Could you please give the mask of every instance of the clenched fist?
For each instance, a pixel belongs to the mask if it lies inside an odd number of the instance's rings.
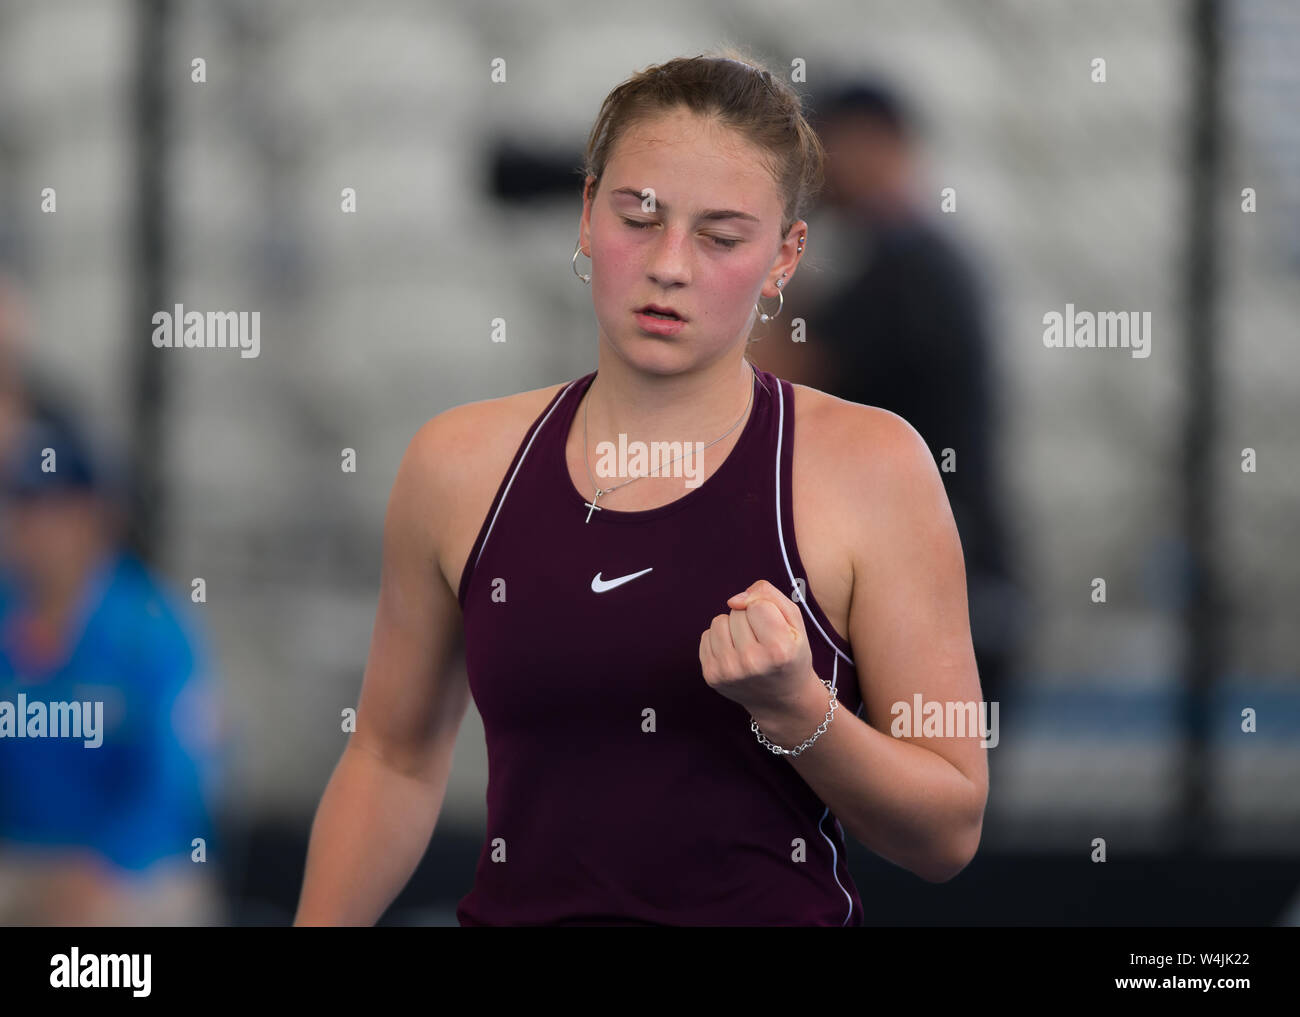
[[[704,679],[712,689],[745,707],[752,714],[777,714],[806,692],[809,679],[817,680],[813,672],[812,655],[799,607],[769,582],[761,579],[727,601],[731,613],[717,615],[701,637],[699,653]]]

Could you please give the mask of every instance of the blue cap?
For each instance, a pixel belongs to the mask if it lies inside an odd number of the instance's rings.
[[[81,492],[113,495],[117,489],[114,480],[106,465],[97,459],[92,449],[77,429],[68,423],[42,419],[25,426],[4,464],[3,473],[3,492],[11,498],[26,499],[52,494]]]

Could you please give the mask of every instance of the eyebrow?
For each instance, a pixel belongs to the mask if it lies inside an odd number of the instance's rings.
[[[710,220],[741,219],[758,223],[762,221],[756,217],[743,211],[719,209],[709,209],[700,213],[700,218]],[[640,202],[645,200],[646,195],[632,187],[620,187],[611,191],[612,196],[630,196]],[[655,196],[654,204],[657,211],[669,212],[669,206]]]

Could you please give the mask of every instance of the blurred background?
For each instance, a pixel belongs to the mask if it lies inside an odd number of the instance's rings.
[[[384,509],[402,451],[424,420],[453,405],[566,381],[594,369],[596,330],[588,292],[569,267],[579,223],[581,150],[604,94],[640,67],[737,41],[794,81],[832,156],[802,266],[752,359],[777,374],[903,414],[956,469],[944,474],[966,552],[972,625],[986,698],[1001,704],[981,853],[956,880],[936,887],[850,843],[850,860],[871,924],[1300,924],[1300,554],[1300,406],[1300,8],[1287,0],[1155,0],[1151,3],[899,0],[661,3],[649,22],[631,5],[382,2],[0,0],[0,446],[7,468],[0,594],[0,698],[104,700],[105,748],[0,739],[0,923],[288,924],[296,906],[312,815],[346,738],[340,716],[357,698],[376,606]],[[451,786],[426,858],[384,923],[453,925],[483,838],[486,761],[481,724],[472,705],[457,743]],[[154,348],[154,312],[175,308],[259,312],[260,354]],[[1044,315],[1150,311],[1150,351],[1047,348]],[[508,321],[508,342],[490,341],[494,318]],[[57,449],[59,470],[40,469],[44,449]]]

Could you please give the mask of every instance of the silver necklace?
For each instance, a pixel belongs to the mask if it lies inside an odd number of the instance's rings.
[[[585,522],[589,523],[593,512],[601,509],[597,504],[599,498],[650,474],[639,475],[612,487],[603,489],[598,486],[591,471],[587,455],[588,436],[587,425],[589,400],[584,404],[584,462],[595,493],[591,502],[582,503],[589,509]],[[701,448],[700,452],[718,442],[735,430],[748,413],[752,405],[757,379],[754,365],[750,361],[752,382],[747,406],[735,423],[724,433]],[[691,453],[691,449],[663,464],[665,467]]]

